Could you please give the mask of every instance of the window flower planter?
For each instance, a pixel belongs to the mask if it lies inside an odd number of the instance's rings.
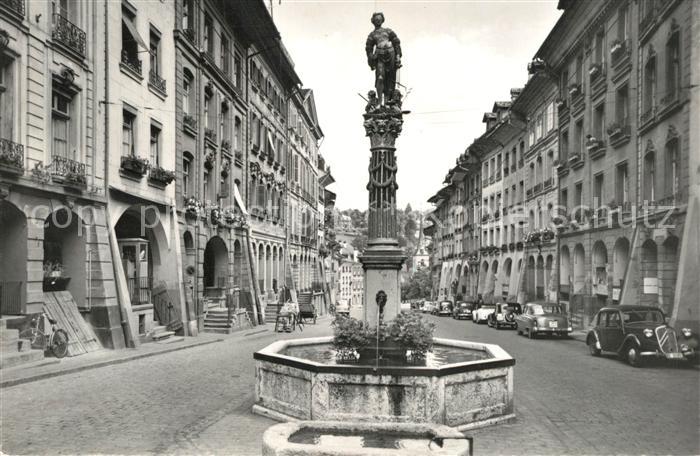
[[[148,167],[148,160],[133,155],[121,156],[121,164],[120,166],[121,170],[131,175],[139,178],[146,174]]]
[[[175,180],[175,173],[171,171],[166,170],[158,166],[154,166],[156,167],[151,167],[149,174],[149,181],[165,186],[169,185],[173,181]]]

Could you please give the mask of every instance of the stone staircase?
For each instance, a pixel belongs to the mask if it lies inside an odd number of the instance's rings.
[[[280,305],[276,303],[270,303],[266,305],[265,310],[265,323],[274,325],[276,322],[276,318]]]
[[[7,328],[7,319],[0,319],[0,369],[12,367],[21,364],[40,360],[44,358],[44,354],[42,350],[32,350],[29,339],[19,339],[19,330]]]
[[[234,326],[234,317],[233,313],[229,319],[229,313],[227,308],[221,307],[223,308],[214,308],[208,310],[204,320],[204,332],[226,334],[232,333]]]

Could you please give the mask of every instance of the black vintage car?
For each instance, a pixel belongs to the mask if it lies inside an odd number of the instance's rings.
[[[458,302],[455,306],[453,310],[453,319],[471,319],[472,315],[472,312],[474,308],[474,304],[465,302]]]
[[[686,360],[697,362],[698,358],[698,337],[689,328],[684,328],[679,332],[667,325],[665,316],[661,310],[655,307],[639,306],[615,306],[601,309],[593,319],[593,325],[587,334],[587,343],[590,353],[594,356],[599,356],[603,351],[616,353],[634,367],[640,367],[646,359],[655,357],[676,360]]]
[[[504,303],[497,303],[495,313],[490,314],[487,319],[487,326],[498,329],[504,327],[514,329],[518,326],[515,320],[516,316],[522,313],[521,306],[517,303],[512,303],[508,304]]]

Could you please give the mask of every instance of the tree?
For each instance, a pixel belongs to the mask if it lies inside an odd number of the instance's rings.
[[[404,235],[410,243],[415,243],[415,233],[418,228],[416,222],[413,217],[409,215],[404,225]]]
[[[425,268],[417,271],[403,284],[401,290],[402,300],[421,299],[430,299],[432,287],[432,280],[429,268]]]
[[[412,214],[413,211],[411,206],[409,202],[406,206],[406,208],[404,210],[405,213],[409,215]]]
[[[351,245],[357,250],[361,252],[366,248],[368,239],[368,234],[367,229],[362,229],[360,234],[352,239]]]

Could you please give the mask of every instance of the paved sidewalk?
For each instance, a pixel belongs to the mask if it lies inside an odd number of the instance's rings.
[[[224,341],[228,339],[253,335],[271,331],[268,325],[262,325],[243,331],[238,331],[228,335],[224,334],[201,333],[195,337],[186,337],[180,341],[166,342],[152,342],[139,345],[138,348],[115,350],[104,349],[78,356],[59,359],[48,357],[38,361],[0,370],[0,388],[12,386],[58,376],[130,361]]]

